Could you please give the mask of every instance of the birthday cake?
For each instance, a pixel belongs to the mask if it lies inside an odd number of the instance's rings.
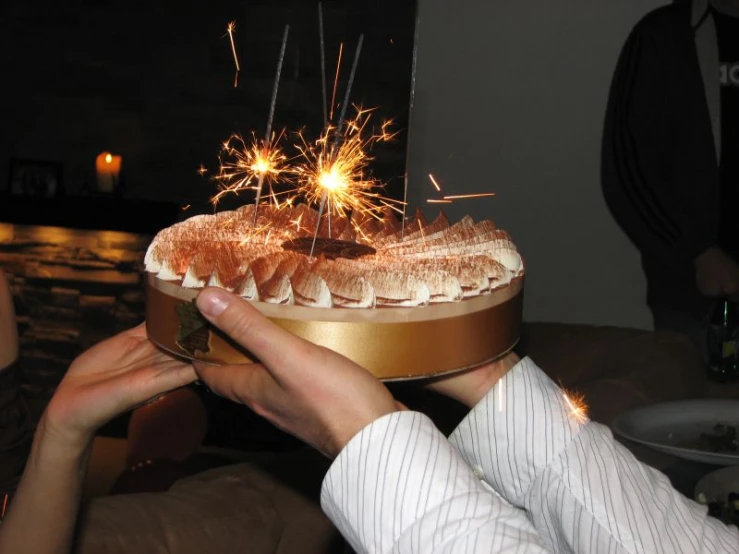
[[[524,263],[510,235],[489,220],[474,221],[469,215],[452,224],[442,212],[430,221],[419,211],[404,224],[390,210],[380,217],[360,214],[355,218],[337,218],[319,223],[318,211],[306,204],[275,207],[262,203],[255,216],[253,203],[232,211],[195,216],[160,231],[149,245],[145,258],[147,285],[147,330],[152,341],[181,356],[220,364],[252,362],[255,358],[212,327],[199,315],[193,301],[203,286],[218,286],[238,294],[278,324],[301,337],[341,353],[384,380],[420,378],[461,370],[485,363],[509,351],[518,342],[522,310]]]

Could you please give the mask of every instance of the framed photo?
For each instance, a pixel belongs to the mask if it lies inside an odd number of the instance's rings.
[[[62,184],[63,166],[61,162],[27,159],[11,158],[9,165],[9,175],[8,192],[14,196],[26,196],[44,198],[52,198],[60,195],[63,191]]]

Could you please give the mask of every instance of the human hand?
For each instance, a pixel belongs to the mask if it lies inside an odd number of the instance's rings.
[[[202,380],[217,394],[246,405],[279,428],[299,438],[329,457],[334,458],[350,439],[369,423],[399,408],[388,389],[369,372],[338,353],[311,343],[288,332],[265,317],[247,301],[222,289],[208,286],[197,296],[196,305],[207,319],[254,355],[261,363],[224,365],[219,366],[196,362],[195,367]]]
[[[696,271],[696,282],[698,290],[702,295],[713,298],[728,297],[733,300],[739,299],[739,264],[721,248],[715,246],[708,249],[695,259],[694,264]]]
[[[175,358],[161,350],[147,338],[145,325],[141,324],[97,344],[83,353],[73,361],[46,408],[42,421],[44,432],[73,446],[85,447],[93,437],[96,430],[115,417],[157,396],[195,381],[198,377],[191,364]]]
[[[469,408],[474,407],[504,375],[521,360],[513,351],[503,357],[479,367],[445,376],[434,378],[424,386],[430,390],[457,400]]]

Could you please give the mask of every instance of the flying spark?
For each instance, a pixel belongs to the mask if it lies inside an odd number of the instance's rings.
[[[240,70],[240,66],[238,56],[236,50],[233,33],[235,29],[235,21],[230,21],[227,26],[227,33],[229,37],[232,52],[235,64],[236,70],[234,78],[234,88],[238,87],[238,78]]]
[[[452,200],[436,199],[427,199],[427,203],[438,204],[452,204],[453,202]]]
[[[492,197],[496,195],[496,193],[478,193],[472,194],[452,195],[448,195],[443,197],[443,199],[448,200],[464,199],[473,198],[488,197]]]
[[[588,418],[587,411],[587,406],[582,395],[564,392],[563,396],[570,410],[570,414],[578,423],[582,423],[586,422]]]
[[[342,56],[343,50],[343,43],[340,43],[336,71],[333,88],[330,112],[328,121],[333,121],[333,112],[335,105],[335,101],[338,84]]]
[[[441,191],[441,187],[440,186],[432,174],[429,173],[429,178],[433,185],[436,189],[437,191]]]

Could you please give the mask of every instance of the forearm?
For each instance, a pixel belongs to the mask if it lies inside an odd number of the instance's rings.
[[[490,391],[453,433],[450,440],[470,466],[480,467],[486,481],[513,505],[527,510],[535,526],[552,549],[579,552],[700,552],[735,552],[739,534],[706,515],[706,509],[676,492],[664,475],[637,461],[627,449],[615,441],[607,428],[587,420],[582,414],[574,412],[561,389],[529,359],[524,359]]]
[[[471,553],[482,552],[547,552],[540,538],[521,510],[514,508],[495,494],[488,492],[429,419],[422,414],[407,411],[393,413],[372,423],[351,440],[332,465],[323,483],[321,503],[325,512],[357,552]]]
[[[82,444],[72,445],[48,433],[42,420],[37,430],[32,449],[19,485],[0,528],[0,552],[11,552],[15,554],[57,554],[68,553],[71,548],[83,481],[91,445]]]

